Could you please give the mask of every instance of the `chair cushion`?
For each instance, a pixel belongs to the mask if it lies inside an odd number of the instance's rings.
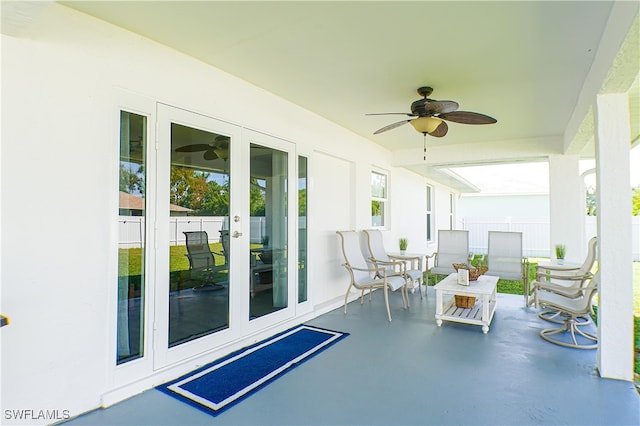
[[[407,275],[414,281],[422,278],[423,276],[423,272],[419,270],[415,269],[410,270],[406,271]]]
[[[387,282],[392,290],[393,291],[403,287],[406,283],[405,279],[403,277],[397,276],[393,276],[391,277],[387,277]]]

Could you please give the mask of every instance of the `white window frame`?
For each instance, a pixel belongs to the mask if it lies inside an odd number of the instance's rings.
[[[381,223],[375,223],[373,214],[371,214],[371,226],[375,229],[384,229],[388,226],[389,208],[389,173],[386,171],[381,169],[373,168],[370,173],[371,183],[370,181],[371,195],[370,209],[374,201],[375,202],[382,202],[382,208]],[[373,181],[374,175],[384,176],[384,192],[383,196],[378,196],[374,195],[374,190]]]
[[[433,216],[434,208],[434,200],[435,202],[434,193],[434,189],[432,185],[426,184],[426,204],[425,209],[426,231],[426,240],[428,243],[434,241],[434,214]]]
[[[456,193],[450,192],[449,197],[449,229],[452,230],[456,229],[455,226],[455,197]]]

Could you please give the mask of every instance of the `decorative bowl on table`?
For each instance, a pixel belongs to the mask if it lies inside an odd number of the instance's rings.
[[[464,263],[454,263],[453,266],[456,272],[460,269],[465,269],[469,271],[469,281],[476,281],[480,276],[484,274],[488,271],[488,267],[484,266],[476,267],[471,267]]]
[[[454,263],[453,266],[456,272],[460,269],[465,269],[469,271],[469,281],[475,281],[482,275],[488,271],[488,267],[484,266],[476,267],[471,267],[464,263]],[[476,301],[476,297],[472,296],[455,295],[455,303],[456,307],[465,309],[469,309],[474,307]]]

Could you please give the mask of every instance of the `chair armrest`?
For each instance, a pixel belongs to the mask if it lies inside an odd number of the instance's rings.
[[[379,264],[394,266],[401,266],[405,264],[405,262],[396,260],[397,261],[387,261],[381,260],[371,257],[370,256],[369,260],[374,263]]]
[[[397,259],[400,261],[413,261],[420,260],[421,256],[407,256],[405,255],[401,256],[393,255],[389,255],[389,258],[396,259]]]
[[[561,280],[574,281],[581,281],[592,278],[593,274],[589,273],[581,275],[574,275],[554,274],[550,274],[536,273],[536,282],[539,282],[540,278],[542,282],[551,279]]]
[[[357,271],[376,272],[381,272],[385,271],[385,268],[380,267],[372,268],[362,268],[354,267],[346,263],[344,263],[341,265],[345,267],[345,268]]]
[[[580,266],[572,267],[563,267],[551,265],[552,266],[537,266],[536,269],[537,273],[540,271],[547,271],[564,272],[568,272],[575,271],[580,269]]]
[[[383,276],[404,275],[406,272],[406,263],[402,261],[386,261],[380,260],[370,257],[369,260],[376,265],[380,265],[379,264],[394,267],[394,273],[395,274],[387,275],[387,268],[378,268],[379,270],[383,270],[384,274],[377,273],[379,276]],[[399,267],[399,271],[395,270],[396,267]]]

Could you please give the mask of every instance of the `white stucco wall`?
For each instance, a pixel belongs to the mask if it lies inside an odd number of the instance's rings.
[[[425,181],[419,176],[391,166],[388,152],[330,122],[227,74],[160,45],[53,3],[18,37],[2,36],[2,284],[1,312],[11,316],[12,324],[0,331],[2,358],[2,410],[27,408],[67,410],[72,415],[121,399],[194,367],[195,360],[158,371],[150,364],[120,375],[113,366],[117,264],[118,160],[118,102],[129,97],[148,107],[159,101],[295,142],[298,151],[309,155],[309,243],[310,297],[314,307],[311,316],[340,303],[348,279],[340,265],[335,229],[361,229],[370,227],[370,171],[373,165],[390,171],[390,224],[384,240],[391,245],[401,236],[409,236],[411,251],[429,250],[424,239]],[[448,228],[448,188],[435,185],[437,228]],[[221,355],[213,350],[198,361],[202,362]],[[79,212],[71,228],[69,211]]]

